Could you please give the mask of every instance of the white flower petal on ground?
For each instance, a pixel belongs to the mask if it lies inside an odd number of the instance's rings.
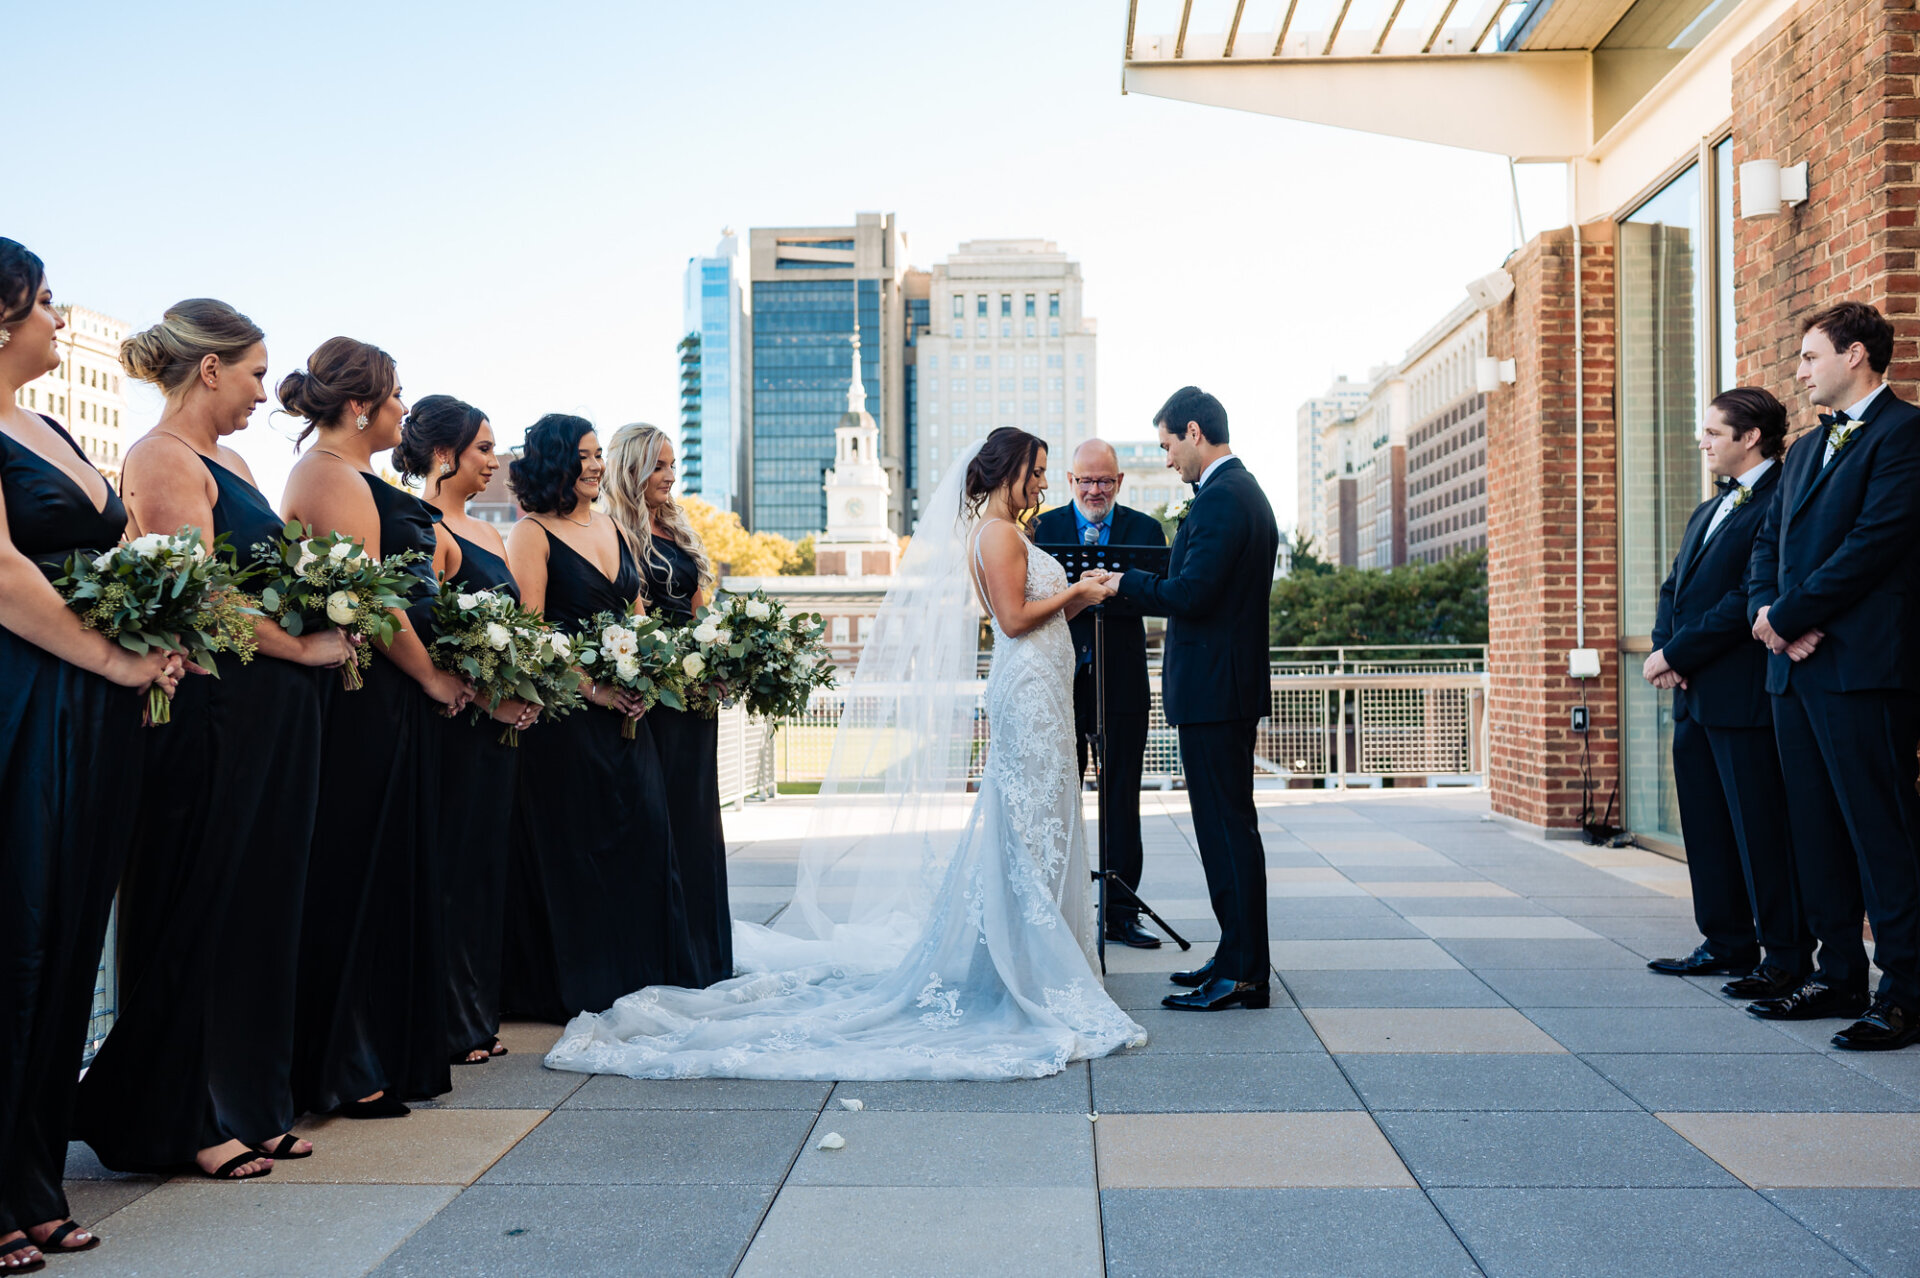
[[[843,1149],[846,1144],[845,1138],[836,1132],[829,1132],[822,1137],[818,1144],[818,1149],[831,1151]]]
[[[842,1109],[849,1111],[856,1112],[864,1110],[865,1106],[862,1100],[851,1098],[845,1098],[838,1102]]]

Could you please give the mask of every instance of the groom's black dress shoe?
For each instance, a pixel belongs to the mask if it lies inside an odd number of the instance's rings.
[[[1720,992],[1727,997],[1743,1000],[1765,1000],[1779,998],[1791,993],[1805,983],[1807,977],[1803,974],[1795,974],[1785,969],[1762,964],[1750,973],[1723,984]]]
[[[1119,943],[1130,947],[1146,949],[1160,948],[1162,944],[1161,938],[1145,930],[1137,919],[1110,919],[1104,937],[1110,943]]]
[[[1188,993],[1167,995],[1162,1001],[1165,1007],[1178,1010],[1215,1011],[1240,1006],[1252,1009],[1269,1008],[1271,999],[1269,982],[1234,981],[1228,978],[1212,978]]]
[[[1193,987],[1202,986],[1212,979],[1215,962],[1210,958],[1198,968],[1168,973],[1169,980],[1178,985]]]
[[[1656,958],[1646,963],[1649,969],[1658,973],[1681,976],[1721,974],[1732,976],[1742,976],[1752,971],[1759,961],[1758,953],[1730,956],[1716,955],[1704,942],[1685,958]]]
[[[1884,998],[1876,998],[1863,1018],[1833,1036],[1831,1043],[1836,1048],[1860,1051],[1895,1050],[1920,1041],[1920,1019],[1911,1010]]]
[[[1806,982],[1790,993],[1780,997],[1759,1000],[1749,1005],[1747,1012],[1762,1019],[1785,1020],[1806,1020],[1842,1017],[1855,1018],[1862,1016],[1868,1009],[1869,1001],[1864,991],[1850,993],[1834,989],[1815,979]]]

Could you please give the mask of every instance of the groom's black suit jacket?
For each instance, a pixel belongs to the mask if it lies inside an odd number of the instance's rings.
[[[1117,598],[1105,605],[1107,712],[1111,715],[1147,715],[1151,709],[1143,613],[1136,605]],[[1112,511],[1109,544],[1165,546],[1165,537],[1159,521],[1139,510],[1116,505]],[[1070,504],[1042,513],[1035,522],[1034,541],[1043,545],[1079,543],[1081,535]],[[1068,622],[1078,661],[1090,660],[1094,641],[1095,621],[1093,611],[1084,610]]]
[[[1229,456],[1196,493],[1176,534],[1165,578],[1132,569],[1122,576],[1117,597],[1136,604],[1144,614],[1169,617],[1163,664],[1163,701],[1166,719],[1171,725],[1257,720],[1269,713],[1269,601],[1280,535],[1270,504],[1256,480],[1237,457]]]

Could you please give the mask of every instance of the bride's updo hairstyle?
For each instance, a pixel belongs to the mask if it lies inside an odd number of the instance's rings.
[[[551,413],[542,417],[527,429],[521,456],[509,463],[509,487],[523,509],[530,513],[569,516],[579,502],[575,488],[582,472],[578,449],[580,439],[596,430],[591,422],[579,416]]]
[[[121,366],[131,378],[157,386],[170,400],[182,393],[197,379],[202,361],[209,355],[217,356],[223,365],[232,365],[263,340],[266,334],[246,316],[222,301],[205,298],[183,300],[167,309],[161,322],[123,341],[119,354]]]
[[[450,395],[435,394],[424,397],[412,405],[401,427],[400,443],[391,451],[392,462],[402,478],[410,483],[438,475],[439,467],[435,460],[436,454],[445,449],[456,468],[461,457],[473,443],[482,424],[488,420],[484,412]]]
[[[1001,427],[991,432],[966,470],[963,509],[969,519],[976,518],[989,498],[1003,486],[1015,485],[1016,498],[1023,492],[1036,467],[1039,455],[1048,446],[1040,437],[1013,427]],[[1026,522],[1033,512],[1021,511],[1021,522]]]
[[[305,369],[292,372],[280,381],[275,393],[285,411],[308,422],[295,441],[302,444],[316,428],[339,425],[350,400],[366,404],[369,414],[394,394],[398,386],[397,371],[393,357],[373,345],[343,336],[324,341],[309,358]]]

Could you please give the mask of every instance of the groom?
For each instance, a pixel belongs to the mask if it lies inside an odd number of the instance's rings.
[[[1163,699],[1166,720],[1178,729],[1194,827],[1221,936],[1214,957],[1198,969],[1171,974],[1174,982],[1192,989],[1163,999],[1168,1008],[1211,1011],[1238,1006],[1265,1008],[1270,1001],[1265,862],[1252,793],[1256,729],[1269,708],[1268,605],[1280,537],[1272,510],[1258,483],[1229,447],[1228,416],[1217,398],[1191,385],[1175,392],[1153,419],[1168,465],[1197,490],[1180,518],[1166,578],[1131,569],[1118,581],[1118,595],[1149,615],[1169,617],[1163,660]]]

